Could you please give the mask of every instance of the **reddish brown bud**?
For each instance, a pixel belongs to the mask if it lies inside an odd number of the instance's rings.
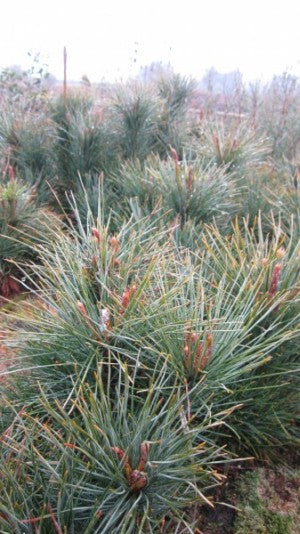
[[[285,252],[286,252],[284,247],[281,247],[277,250],[276,255],[278,259],[282,259],[285,254]]]
[[[199,335],[194,332],[190,335],[190,337],[191,341],[195,344],[199,339]]]
[[[134,284],[131,288],[127,287],[125,289],[122,295],[121,303],[122,309],[122,314],[126,310],[130,302],[134,296],[136,292],[137,288],[138,287]]]
[[[111,450],[116,453],[120,461],[121,460],[124,458],[125,454],[123,450],[121,448],[117,447],[111,447]]]
[[[276,293],[278,288],[279,280],[282,268],[282,265],[278,262],[274,267],[272,272],[271,277],[268,294],[268,299],[272,299]]]
[[[128,481],[129,481],[132,471],[132,469],[129,462],[127,455],[126,456],[124,463],[124,473],[127,480]]]
[[[84,305],[81,301],[77,301],[77,305],[78,309],[83,316],[86,317],[87,317],[87,313],[86,309]]]
[[[185,345],[184,348],[184,353],[187,357],[190,353],[190,350],[188,345]]]
[[[12,166],[13,165],[8,165],[8,171],[9,177],[11,181],[15,181],[16,177],[14,169]]]
[[[128,306],[130,301],[130,289],[127,287],[124,291],[122,295],[121,305],[124,311]]]
[[[130,474],[130,476],[128,481],[130,488],[131,491],[136,492],[140,490],[146,486],[147,484],[147,475],[143,471],[135,470]]]
[[[193,168],[191,167],[189,167],[188,176],[186,180],[186,186],[188,191],[191,192],[195,180],[194,175]]]
[[[120,247],[118,239],[114,236],[113,235],[110,239],[110,245],[113,252],[115,255],[118,252]]]
[[[176,165],[177,167],[179,163],[179,160],[177,152],[175,148],[171,147],[170,146],[170,151],[173,159]]]
[[[149,443],[142,443],[140,447],[140,461],[137,468],[139,471],[143,471],[147,462],[149,453],[150,447]]]
[[[213,337],[211,333],[207,335],[205,346],[206,344],[206,349],[203,358],[201,359],[200,368],[202,370],[206,367],[210,360],[212,355],[212,345]]]
[[[122,460],[124,465],[123,468],[126,479],[127,479],[128,482],[132,471],[127,454],[120,448],[118,447],[112,447],[111,450],[116,453],[120,461],[121,460]]]
[[[100,234],[97,228],[95,227],[94,226],[91,230],[93,237],[95,237],[97,240],[98,244],[100,244]]]
[[[202,353],[202,343],[198,343],[198,344],[194,361],[193,366],[194,370],[198,371],[199,367],[199,363]]]
[[[8,284],[10,289],[11,294],[16,294],[20,293],[21,289],[19,284],[15,279],[10,276],[7,279]]]

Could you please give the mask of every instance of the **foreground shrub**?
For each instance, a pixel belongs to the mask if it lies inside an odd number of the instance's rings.
[[[299,396],[297,341],[299,337],[299,249],[294,243],[292,225],[288,235],[276,226],[271,238],[263,236],[260,220],[256,229],[234,225],[230,234],[224,235],[215,225],[207,226],[198,248],[192,252],[177,245],[169,228],[160,231],[161,222],[150,217],[133,219],[122,225],[118,233],[111,233],[109,220],[105,225],[99,197],[97,219],[87,205],[86,219],[82,222],[75,199],[71,197],[72,218],[66,228],[49,229],[48,242],[31,247],[40,258],[40,265],[18,265],[26,277],[24,286],[33,285],[32,298],[10,316],[18,322],[19,330],[6,342],[17,352],[13,364],[2,374],[1,441],[3,491],[0,498],[0,510],[3,526],[14,532],[34,532],[36,525],[48,531],[63,528],[76,532],[129,532],[158,531],[171,514],[191,533],[195,524],[184,512],[185,507],[202,500],[212,505],[208,489],[223,478],[215,466],[249,451],[269,459],[276,449],[297,444],[299,440],[298,400]],[[225,446],[229,456],[223,456]]]
[[[201,398],[190,394],[190,414],[199,409],[199,402],[207,402],[216,421],[220,412],[229,415],[228,425],[243,447],[257,450],[260,445],[278,445],[285,441],[296,420],[295,406],[297,397],[295,340],[299,333],[298,265],[297,254],[287,240],[285,252],[278,236],[270,243],[262,237],[257,242],[254,231],[241,232],[237,225],[231,238],[226,238],[214,227],[209,228],[201,250],[191,255],[187,250],[178,250],[166,232],[159,232],[148,219],[124,225],[118,235],[111,235],[107,226],[95,221],[90,212],[87,226],[83,227],[79,218],[69,237],[63,232],[55,232],[53,251],[37,246],[43,264],[33,267],[37,299],[25,305],[23,316],[15,315],[21,327],[14,346],[18,353],[15,363],[14,384],[20,405],[30,402],[34,411],[40,409],[35,400],[38,395],[38,383],[42,380],[49,394],[64,399],[72,392],[78,380],[91,381],[98,361],[112,361],[114,366],[123,365],[134,366],[139,359],[142,373],[135,378],[140,385],[144,374],[150,378],[154,369],[167,359],[170,372],[176,371],[183,386],[189,390],[201,382]],[[281,410],[276,399],[271,403],[272,395],[284,389],[286,381],[287,405]],[[272,433],[266,423],[270,424],[275,409],[281,425]],[[273,389],[264,394],[263,384],[275,376]],[[249,444],[247,434],[251,424],[255,427],[253,441]],[[261,407],[269,401],[271,406],[261,414]],[[237,413],[236,406],[243,408]]]
[[[136,389],[135,376],[138,370],[136,365],[130,372],[106,368],[100,362],[93,389],[80,384],[73,402],[59,403],[52,407],[44,395],[41,400],[44,406],[45,418],[41,420],[33,419],[24,411],[16,416],[14,424],[2,435],[1,453],[2,475],[0,482],[0,524],[11,532],[34,532],[37,527],[44,532],[52,532],[59,528],[75,533],[84,532],[114,533],[119,532],[158,532],[160,522],[167,513],[182,518],[185,506],[197,502],[206,502],[212,505],[204,493],[223,479],[216,469],[218,462],[227,460],[224,453],[213,445],[203,442],[202,433],[210,426],[209,414],[204,415],[202,421],[190,428],[184,424],[182,417],[183,407],[186,403],[186,395],[180,392],[176,380],[163,370],[149,381],[145,380],[143,389]]]

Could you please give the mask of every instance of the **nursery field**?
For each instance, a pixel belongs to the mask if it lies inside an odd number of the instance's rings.
[[[227,94],[200,89],[196,82],[171,73],[143,82],[136,80],[120,85],[83,86],[61,92],[27,76],[19,80],[5,71],[0,78],[0,532],[11,534],[145,534],[296,534],[300,529],[300,431],[299,323],[300,313],[300,88],[298,80],[286,74],[273,79],[267,86],[238,84]]]

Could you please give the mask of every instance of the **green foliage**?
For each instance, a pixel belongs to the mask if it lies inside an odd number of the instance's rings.
[[[286,333],[291,332],[290,327],[294,324],[295,340],[274,346],[268,348],[269,362],[263,367],[255,370],[231,388],[231,402],[241,402],[244,406],[243,411],[248,415],[240,418],[237,412],[232,415],[231,425],[236,431],[242,443],[252,450],[257,455],[264,455],[270,446],[281,446],[292,441],[298,442],[299,436],[297,423],[298,417],[296,407],[299,402],[298,361],[298,346],[299,332],[297,324],[299,320],[299,240],[295,248],[293,234],[293,223],[290,227],[291,238],[284,234],[279,226],[275,227],[272,239],[263,237],[260,219],[256,228],[249,230],[246,225],[243,234],[237,224],[234,228],[232,236],[225,239],[215,227],[209,228],[203,238],[203,244],[207,251],[205,262],[206,275],[217,285],[226,280],[236,297],[238,303],[242,303],[242,294],[247,300],[254,291],[251,307],[251,314],[260,325],[253,333],[259,336],[277,332],[282,342]],[[260,344],[257,338],[254,343],[257,350]],[[284,404],[280,392],[284,392]],[[253,344],[250,336],[248,343]],[[269,313],[264,314],[269,307]]]
[[[5,182],[0,185],[0,295],[7,297],[20,291],[20,286],[17,281],[11,277],[17,274],[20,278],[20,271],[15,263],[31,258],[36,258],[36,251],[33,251],[32,247],[34,243],[46,241],[46,237],[51,228],[59,226],[59,220],[47,209],[39,208],[36,201],[36,194],[34,190],[25,186],[12,175],[11,179]],[[15,172],[10,167],[10,173]]]
[[[157,90],[161,102],[158,120],[157,134],[158,142],[158,153],[163,157],[167,154],[170,146],[174,147],[180,156],[182,156],[183,147],[191,140],[193,127],[194,125],[189,113],[196,85],[194,80],[183,77],[178,74],[172,74],[174,75],[164,76],[159,79],[157,83]]]
[[[55,187],[63,199],[64,191],[72,191],[80,194],[81,189],[80,184],[80,178],[88,184],[89,176],[98,174],[103,171],[107,172],[116,165],[116,156],[114,135],[108,122],[103,119],[101,111],[94,108],[91,96],[85,92],[79,93],[69,93],[65,102],[61,95],[52,105],[52,117],[56,126],[54,153],[57,171],[57,178]]]
[[[156,122],[157,106],[157,101],[155,95],[149,91],[145,91],[145,87],[133,86],[121,86],[117,88],[112,105],[112,122],[111,126],[116,137],[118,147],[120,151],[120,156],[125,159],[137,159],[142,161],[155,149],[157,121]]]
[[[55,162],[53,152],[53,143],[54,129],[51,122],[43,110],[33,113],[29,110],[23,109],[23,106],[10,105],[2,106],[0,117],[0,157],[3,162],[3,167],[10,165],[14,168],[16,174],[30,186],[35,187],[40,201],[42,202],[49,201],[50,197],[50,190],[46,183],[47,181],[52,182],[56,171]]]
[[[244,237],[237,226],[231,239],[224,239],[215,227],[208,228],[201,250],[191,255],[185,250],[178,250],[166,232],[158,231],[149,219],[124,224],[118,235],[110,235],[109,225],[101,225],[101,211],[97,222],[89,211],[88,219],[83,226],[77,210],[77,224],[68,237],[63,231],[54,233],[52,251],[44,247],[36,247],[43,264],[32,267],[38,300],[26,305],[24,316],[16,315],[20,328],[17,340],[18,357],[15,361],[15,376],[19,376],[22,402],[35,402],[38,381],[42,380],[51,395],[65,396],[71,393],[78,377],[90,382],[98,360],[106,362],[108,357],[117,365],[134,365],[138,359],[147,376],[167,358],[170,370],[175,369],[183,385],[192,389],[195,383],[202,383],[201,399],[209,405],[214,417],[219,420],[221,414],[229,416],[229,429],[239,440],[242,447],[257,451],[260,445],[271,446],[294,441],[293,428],[296,416],[291,407],[296,405],[299,385],[294,377],[297,369],[294,339],[298,337],[299,305],[297,281],[298,267],[298,250],[294,251],[287,240],[285,253],[277,229],[277,237],[270,243],[262,238],[258,242],[253,231],[246,231]],[[280,409],[273,397],[286,383],[287,405]],[[198,410],[199,398],[190,393],[190,413]],[[277,408],[273,432],[270,436],[271,416]],[[273,376],[276,387],[266,387]],[[271,400],[270,410],[259,410]],[[252,442],[246,438],[254,426]],[[30,387],[22,386],[24,379],[30,383]],[[31,368],[30,377],[23,370]],[[235,410],[243,405],[240,415]]]
[[[175,75],[165,76],[158,80],[158,91],[159,95],[163,100],[169,116],[169,120],[179,116],[181,114],[188,111],[195,87],[195,83],[193,80],[183,77],[178,74],[173,74]]]
[[[269,111],[268,97],[276,90],[278,80],[264,93],[249,92],[240,81],[230,95],[201,94],[193,81],[172,74],[149,83],[75,91],[49,99],[16,98],[13,109],[4,97],[0,115],[0,157],[3,180],[0,190],[0,269],[1,315],[1,354],[0,529],[8,533],[107,532],[195,532],[196,518],[188,508],[204,502],[213,506],[212,488],[225,478],[216,466],[249,453],[259,459],[282,459],[282,450],[299,445],[299,212],[299,161],[297,134],[297,86],[283,77],[278,107]],[[292,518],[264,509],[257,493],[257,480],[250,480],[250,490],[241,484],[240,492],[249,493],[248,504],[242,498],[235,527],[237,533],[250,527],[253,532],[292,533]],[[50,198],[45,185],[49,182],[57,194],[61,219],[39,205]],[[6,299],[20,290],[19,278],[30,293],[29,299],[13,304]],[[204,100],[200,120],[191,107]]]
[[[226,165],[229,171],[235,171],[238,175],[242,174],[245,167],[253,167],[265,160],[266,156],[270,151],[267,138],[258,137],[249,120],[241,120],[240,118],[230,119],[225,117],[201,124],[196,143],[194,148],[197,154],[205,158],[208,162],[212,162],[218,165]]]
[[[181,162],[170,158],[166,161],[161,161],[159,157],[152,156],[146,161],[144,166],[137,162],[129,162],[123,165],[115,178],[115,187],[119,189],[121,198],[126,199],[130,204],[134,201],[140,209],[142,214],[155,216],[157,214],[166,213],[165,219],[170,223],[172,222],[173,232],[177,226],[182,228],[188,221],[192,221],[195,226],[201,223],[217,220],[224,228],[234,215],[236,209],[235,198],[238,193],[236,182],[226,170],[213,165],[207,165],[203,160],[199,159],[189,163],[185,159]]]
[[[297,167],[291,164],[276,164],[271,162],[264,164],[254,169],[248,168],[240,184],[240,195],[238,198],[238,215],[241,219],[247,216],[248,225],[255,228],[257,218],[261,218],[262,228],[262,232],[266,235],[273,232],[274,226],[274,221],[280,221],[282,228],[285,233],[289,233],[291,228],[291,217],[294,220],[293,233],[296,243],[300,235],[300,195],[298,187],[298,174]]]
[[[124,312],[122,303],[130,287],[139,284],[138,295],[151,283],[151,274],[155,265],[160,263],[162,254],[159,248],[163,235],[156,234],[153,239],[151,226],[141,222],[124,224],[117,236],[110,234],[109,228],[101,224],[101,213],[98,221],[94,220],[92,214],[88,211],[88,220],[82,224],[76,211],[77,218],[76,225],[69,236],[62,230],[56,229],[48,236],[53,248],[36,246],[36,250],[43,264],[32,266],[32,276],[27,277],[27,284],[36,286],[36,300],[26,305],[22,321],[24,340],[18,339],[18,353],[20,357],[14,362],[20,370],[20,381],[28,381],[28,375],[23,373],[22,368],[31,367],[30,381],[33,383],[30,389],[20,386],[27,396],[35,393],[35,379],[39,380],[44,372],[48,387],[64,394],[72,389],[72,380],[83,375],[87,378],[92,375],[98,358],[106,357],[107,351],[113,350],[117,361],[121,355],[130,361],[136,358],[140,347],[135,340],[129,337],[136,316],[139,311],[135,304],[131,316]],[[111,336],[106,333],[106,321],[102,314],[110,314],[115,333]],[[43,337],[45,351],[41,351],[40,343]],[[28,270],[29,266],[24,266],[24,275]]]
[[[51,406],[41,391],[45,417],[42,421],[32,418],[23,410],[10,428],[9,435],[5,432],[2,447],[2,471],[0,499],[1,525],[15,532],[34,532],[35,525],[39,525],[43,532],[52,532],[56,524],[69,532],[104,533],[157,531],[161,517],[170,512],[180,517],[184,508],[192,502],[207,500],[203,493],[220,482],[215,468],[218,461],[226,459],[224,453],[212,445],[201,442],[201,434],[210,423],[209,415],[189,431],[183,426],[181,416],[182,406],[186,401],[186,395],[180,391],[175,380],[164,369],[149,381],[145,379],[143,389],[136,388],[135,377],[139,371],[137,363],[130,372],[99,363],[99,368],[92,388],[87,388],[85,384],[79,384],[74,401]]]

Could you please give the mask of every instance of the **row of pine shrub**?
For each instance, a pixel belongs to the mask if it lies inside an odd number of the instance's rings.
[[[67,94],[67,98],[51,94],[28,101],[25,94],[12,107],[8,99],[2,98],[0,115],[0,333],[5,342],[7,362],[0,374],[0,531],[11,534],[128,533],[196,533],[200,506],[215,507],[216,487],[225,483],[227,468],[236,462],[283,462],[287,450],[299,446],[299,289],[299,152],[294,140],[298,89],[287,76],[274,80],[267,93],[244,93],[243,111],[214,109],[213,95],[206,95],[201,108],[195,111],[196,84],[176,75],[152,83],[113,87],[100,96],[93,88]],[[279,109],[269,109],[271,95]]]

